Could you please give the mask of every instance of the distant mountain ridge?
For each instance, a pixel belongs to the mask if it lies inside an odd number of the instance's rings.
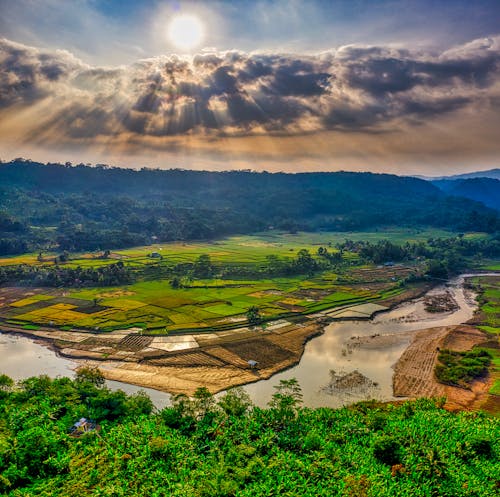
[[[449,180],[448,179],[433,181],[431,183],[441,189],[446,194],[465,198],[481,202],[487,206],[500,211],[500,180],[486,177],[475,177],[473,178]]]
[[[418,175],[414,177],[433,182],[441,180],[460,180],[464,179],[485,178],[495,179],[500,180],[500,168],[491,169],[482,171],[475,171],[467,173],[445,176],[434,176],[436,177],[428,176],[424,176]]]

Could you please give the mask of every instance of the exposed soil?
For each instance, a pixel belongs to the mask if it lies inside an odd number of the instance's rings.
[[[300,300],[311,299],[317,301],[321,300],[327,296],[332,293],[331,290],[326,289],[312,288],[306,289],[296,291],[292,293],[292,297],[299,298]]]
[[[338,393],[368,391],[377,387],[377,383],[371,380],[356,370],[346,374],[338,373],[332,370],[330,372],[330,380],[328,384],[321,388],[322,392],[330,395],[334,395]]]
[[[380,301],[376,300],[378,304],[390,307],[394,307],[402,303],[407,301],[416,299],[422,296],[436,285],[436,283],[430,282],[422,282],[417,284],[406,290],[400,294],[389,297]]]
[[[452,312],[457,311],[459,307],[457,303],[453,298],[450,292],[448,291],[441,294],[426,296],[424,300],[425,310],[431,313],[437,313]]]
[[[489,378],[474,381],[468,389],[444,385],[438,382],[434,375],[434,371],[440,347],[460,351],[470,350],[475,346],[487,342],[487,336],[481,331],[469,325],[459,325],[433,328],[422,330],[416,333],[412,342],[395,365],[393,380],[394,395],[398,397],[408,397],[413,398],[422,397],[443,396],[447,398],[445,407],[451,410],[462,409],[472,409],[484,400],[490,386]]]

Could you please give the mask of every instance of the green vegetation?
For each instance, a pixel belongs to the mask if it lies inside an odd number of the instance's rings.
[[[485,375],[491,362],[491,356],[486,350],[476,349],[470,351],[462,352],[453,351],[445,349],[440,352],[438,358],[438,364],[436,365],[435,372],[437,379],[442,383],[464,387],[468,387],[471,381]]]
[[[278,386],[268,409],[253,407],[242,389],[231,390],[216,401],[205,389],[199,389],[193,399],[177,395],[172,406],[154,414],[149,399],[141,394],[130,396],[106,389],[98,372],[87,369],[79,372],[76,379],[39,377],[25,380],[15,387],[7,377],[0,377],[0,494],[8,496],[78,497],[82,496],[176,496],[211,497],[234,496],[263,497],[273,495],[296,496],[393,496],[436,495],[454,497],[495,495],[500,483],[500,423],[482,413],[451,413],[441,409],[442,402],[423,399],[398,405],[363,403],[339,410],[302,408],[300,388],[294,379]],[[69,436],[69,428],[83,416],[98,424],[101,428],[78,438]]]
[[[290,318],[331,308],[390,298],[403,292],[410,286],[429,277],[445,278],[461,269],[475,265],[478,254],[494,257],[500,255],[500,242],[494,237],[480,234],[423,238],[439,232],[406,230],[351,234],[353,239],[340,239],[330,233],[312,234],[299,233],[295,235],[271,232],[253,236],[237,236],[211,242],[156,244],[152,246],[114,251],[100,251],[95,253],[67,254],[55,264],[53,256],[20,256],[0,259],[0,281],[13,286],[47,287],[36,295],[16,289],[8,292],[9,306],[0,307],[0,318],[22,325],[47,325],[108,331],[133,327],[143,328],[153,333],[224,329],[246,324],[250,308],[259,307],[259,320],[252,319],[251,324],[279,318]]]
[[[479,313],[477,317],[479,328],[492,337],[484,349],[488,352],[492,359],[489,368],[489,372],[493,380],[493,384],[489,392],[492,395],[500,395],[500,276],[481,276],[472,278],[471,283],[472,288],[478,292]]]
[[[383,174],[337,172],[329,173],[287,174],[254,173],[242,171],[215,172],[179,170],[136,170],[82,165],[43,164],[21,159],[0,164],[0,255],[7,255],[52,250],[64,258],[64,251],[110,250],[159,242],[215,239],[230,235],[255,233],[271,228],[289,231],[356,231],[393,226],[446,229],[461,232],[475,230],[493,233],[500,228],[499,213],[479,203],[447,195],[429,182],[415,178]]]

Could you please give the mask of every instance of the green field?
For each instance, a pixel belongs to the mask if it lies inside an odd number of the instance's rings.
[[[326,308],[363,302],[394,294],[394,283],[386,289],[372,292],[336,284],[336,274],[326,273],[313,278],[300,277],[242,281],[201,280],[208,288],[199,287],[175,289],[165,280],[140,282],[128,286],[109,288],[90,288],[66,292],[64,297],[40,294],[44,306],[34,304],[33,299],[25,298],[11,304],[16,310],[15,318],[17,322],[58,325],[107,330],[137,326],[161,332],[183,329],[220,327],[245,320],[245,312],[252,306],[257,305],[264,318],[276,317],[284,315],[310,313]],[[93,311],[93,300],[98,298],[98,307]],[[321,298],[317,297],[317,291],[321,291]],[[307,297],[309,290],[312,297]]]
[[[291,234],[271,231],[255,235],[233,236],[218,241],[206,242],[166,243],[113,251],[111,259],[99,259],[98,256],[101,252],[72,255],[68,265],[73,266],[96,266],[115,263],[118,258],[131,265],[159,263],[147,256],[152,252],[159,252],[163,258],[163,262],[178,263],[193,262],[199,255],[209,253],[214,263],[220,262],[255,263],[264,262],[267,255],[288,256],[293,257],[294,253],[303,248],[307,248],[314,252],[319,246],[332,246],[347,239],[358,241],[362,240],[372,242],[384,239],[397,243],[421,241],[431,238],[442,238],[453,237],[457,233],[435,229],[406,229],[397,228],[368,232],[330,232],[310,233],[300,232],[296,234]],[[39,262],[37,253],[0,258],[0,266],[23,264],[43,265],[53,263],[53,259],[57,254],[53,253],[43,254],[43,260]],[[483,233],[469,233],[465,237],[483,237]]]
[[[264,320],[314,313],[325,309],[388,298],[402,292],[401,281],[413,268],[387,268],[361,264],[357,254],[344,251],[342,257],[342,267],[317,272],[312,276],[264,277],[259,271],[268,264],[267,258],[272,255],[284,261],[294,261],[301,249],[306,249],[318,260],[317,249],[325,246],[331,255],[336,252],[336,244],[345,240],[376,242],[383,239],[397,243],[412,242],[441,237],[454,237],[454,233],[437,230],[387,229],[374,232],[282,233],[271,231],[251,236],[234,236],[211,242],[167,243],[114,251],[104,257],[102,252],[69,255],[69,259],[57,267],[93,269],[120,261],[137,275],[135,284],[110,287],[39,290],[28,292],[13,289],[16,299],[10,295],[8,308],[0,302],[0,318],[21,325],[49,325],[66,329],[75,328],[108,331],[138,327],[153,333],[178,332],[182,330],[204,330],[223,329],[245,324],[248,308],[257,306]],[[203,254],[208,254],[214,268],[236,269],[249,276],[238,279],[186,279],[180,288],[173,288],[170,282],[173,269],[184,264],[193,264]],[[0,259],[0,266],[26,264],[54,268],[54,254],[30,254]],[[482,233],[467,233],[466,238],[482,238]],[[488,322],[484,326],[498,326],[498,321]]]
[[[390,238],[395,241],[417,240],[445,234],[442,231],[391,230],[371,233],[312,233],[282,234],[270,232],[254,236],[236,236],[213,242],[185,243],[173,243],[113,251],[107,259],[102,258],[102,252],[94,254],[72,254],[64,267],[96,267],[121,261],[127,266],[145,275],[134,284],[116,287],[50,290],[38,290],[34,292],[19,292],[19,299],[11,299],[10,306],[1,316],[22,325],[30,324],[80,328],[107,331],[137,327],[156,333],[195,329],[206,330],[234,327],[246,321],[246,311],[253,306],[258,306],[263,320],[312,313],[329,308],[386,298],[403,291],[398,282],[406,273],[360,265],[355,254],[344,252],[343,259],[347,266],[337,272],[329,271],[317,273],[313,276],[296,276],[259,279],[191,279],[183,288],[173,289],[167,277],[147,276],[149,270],[155,270],[156,274],[177,264],[192,263],[202,254],[208,254],[214,266],[247,268],[257,270],[265,264],[267,256],[274,255],[284,259],[295,259],[299,250],[306,249],[314,256],[319,246],[328,247],[329,252],[335,252],[335,244],[347,238],[373,241]],[[22,263],[53,266],[53,259],[43,253],[42,258],[32,255],[2,259],[0,264],[18,264]],[[362,285],[363,279],[370,276],[378,284],[371,290]],[[150,257],[151,252],[162,254],[161,258]]]
[[[483,276],[479,278],[474,278],[474,282],[481,290],[481,294],[479,298],[482,325],[478,327],[494,337],[493,342],[498,342],[500,335],[500,277]],[[492,394],[500,395],[500,349],[498,347],[490,347],[486,349],[492,357],[492,361],[489,370],[493,380],[493,384],[489,392]]]

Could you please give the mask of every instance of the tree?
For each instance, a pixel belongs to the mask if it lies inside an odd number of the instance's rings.
[[[11,390],[13,385],[14,385],[14,381],[8,376],[4,374],[0,374],[0,396],[5,395]]]
[[[207,254],[201,254],[197,259],[194,264],[193,269],[193,275],[198,278],[209,278],[212,274],[213,267],[212,266],[210,256]]]
[[[281,380],[279,385],[275,386],[276,391],[273,395],[269,405],[270,408],[275,409],[284,417],[290,418],[295,416],[298,409],[302,403],[302,391],[297,379],[293,378],[289,380]]]
[[[230,388],[225,395],[218,402],[219,407],[229,416],[234,416],[239,417],[244,415],[252,408],[252,403],[248,394],[242,387]]]
[[[105,379],[102,373],[99,368],[90,366],[80,366],[76,371],[75,381],[78,383],[89,383],[99,388],[103,387],[105,383]]]
[[[257,306],[253,306],[248,309],[246,315],[248,322],[251,326],[255,326],[259,324],[262,320],[260,313],[260,312]]]
[[[315,270],[317,266],[316,261],[312,257],[308,250],[302,249],[298,252],[295,264],[299,272],[304,273],[310,273]]]

